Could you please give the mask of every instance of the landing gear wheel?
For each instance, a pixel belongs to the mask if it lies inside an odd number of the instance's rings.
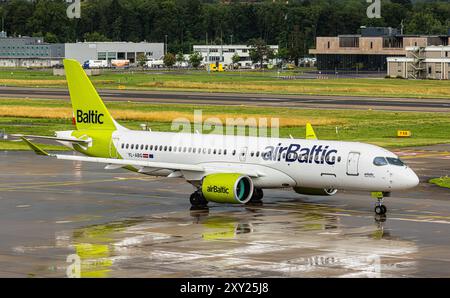
[[[375,207],[375,213],[378,215],[385,215],[387,213],[387,209],[386,206],[382,205],[379,205]]]
[[[249,204],[262,204],[262,200],[264,196],[264,193],[262,189],[259,189],[255,188],[253,193],[252,197],[248,203]]]
[[[193,207],[205,207],[208,205],[208,201],[206,200],[201,192],[202,191],[197,191],[190,195],[190,202]]]

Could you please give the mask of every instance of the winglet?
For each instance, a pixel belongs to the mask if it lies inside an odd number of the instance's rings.
[[[48,156],[51,154],[49,154],[45,151],[36,145],[34,144],[24,137],[21,137],[22,140],[38,155],[44,156]]]
[[[309,123],[307,123],[306,128],[306,139],[309,140],[318,140],[318,139],[314,130],[311,124]]]

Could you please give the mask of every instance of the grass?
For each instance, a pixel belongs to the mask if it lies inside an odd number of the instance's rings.
[[[210,117],[218,117],[222,119],[225,115],[233,118],[264,117],[280,117],[280,137],[288,137],[305,138],[305,124],[308,120],[313,123],[319,138],[328,140],[357,141],[375,144],[385,147],[419,146],[446,143],[450,143],[450,113],[428,113],[406,112],[326,110],[312,110],[277,108],[236,106],[206,106],[184,105],[158,105],[142,103],[108,102],[107,106],[113,113],[121,119],[120,123],[129,128],[138,129],[141,123],[147,122],[153,131],[171,131],[172,119],[182,117],[192,120],[194,110],[201,110],[203,114],[203,120]],[[18,133],[44,135],[53,135],[54,131],[72,130],[71,111],[70,103],[54,100],[40,100],[6,99],[0,101],[0,111],[6,112],[0,119],[0,130],[4,128],[9,135]],[[410,130],[413,134],[412,138],[401,139],[396,137],[398,130]],[[9,142],[0,142],[0,150],[10,149],[15,150],[18,144]]]
[[[437,81],[427,80],[419,81],[396,79],[338,79],[316,80],[307,79],[293,80],[278,80],[276,71],[252,72],[208,73],[204,71],[177,71],[125,72],[120,72],[105,71],[102,75],[91,78],[95,86],[102,89],[121,89],[146,90],[217,92],[229,92],[275,94],[333,95],[350,96],[369,96],[419,98],[450,98],[450,81]],[[63,77],[54,77],[50,71],[24,70],[0,70],[0,85],[30,87],[49,87],[66,88],[66,83]],[[281,75],[290,75],[294,72],[286,72]]]
[[[445,188],[449,188],[450,190],[450,177],[446,176],[448,177],[443,177],[430,180],[430,183],[435,184],[438,186]]]

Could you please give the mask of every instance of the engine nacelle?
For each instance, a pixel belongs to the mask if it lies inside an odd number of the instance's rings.
[[[219,203],[240,204],[245,204],[249,202],[253,195],[254,187],[252,179],[246,176],[238,174],[213,174],[205,177],[202,183],[202,194],[207,201]]]
[[[336,194],[337,194],[338,190],[336,189],[323,189],[305,188],[297,187],[293,189],[296,193],[304,195],[319,196],[332,196]]]

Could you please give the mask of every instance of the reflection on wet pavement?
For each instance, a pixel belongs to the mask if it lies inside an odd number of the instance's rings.
[[[211,205],[207,210],[191,210],[187,197],[193,188],[177,179],[143,178],[132,173],[119,172],[111,173],[92,165],[64,163],[51,163],[26,154],[10,153],[0,157],[0,167],[14,170],[1,173],[0,214],[0,277],[63,277],[68,276],[97,277],[393,277],[450,276],[450,192],[424,183],[414,191],[396,194],[388,200],[389,214],[384,218],[375,218],[372,210],[373,202],[368,194],[343,192],[334,197],[302,197],[291,191],[268,191],[264,205],[247,207]],[[420,173],[422,182],[440,171],[449,171],[450,166],[435,157],[411,159],[410,164]]]

